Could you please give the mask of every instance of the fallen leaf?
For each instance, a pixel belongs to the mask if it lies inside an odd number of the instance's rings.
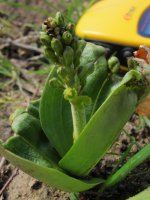
[[[134,52],[134,57],[141,59],[142,59],[148,64],[150,64],[150,49],[146,46],[145,45],[141,45],[138,50]]]
[[[146,79],[149,80],[149,76],[150,60],[150,50],[147,46],[143,45],[141,45],[138,50],[134,52],[134,58],[135,56],[134,61],[135,59],[138,63],[140,67],[141,71],[145,76]],[[139,115],[148,116],[146,117],[150,118],[150,95],[148,95],[148,97],[137,107],[136,111]]]

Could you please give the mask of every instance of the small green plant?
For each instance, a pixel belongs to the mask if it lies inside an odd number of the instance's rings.
[[[0,54],[0,75],[1,75],[5,77],[12,78],[14,73],[13,71],[14,71],[12,63],[10,63],[10,61]]]
[[[49,12],[48,11],[38,7],[34,7],[32,6],[28,3],[19,2],[12,0],[0,0],[0,3],[6,4],[10,6],[12,6],[18,8],[26,9],[26,10],[35,12],[39,13],[44,14],[47,16],[49,15]]]
[[[57,13],[55,18],[50,17],[44,22],[41,34],[41,39],[46,57],[53,63],[42,94],[40,99],[30,103],[26,110],[18,110],[11,116],[12,126],[15,135],[6,141],[0,143],[0,153],[6,157],[11,162],[27,173],[41,181],[65,191],[72,192],[81,192],[100,185],[100,192],[122,180],[130,171],[146,159],[150,154],[150,143],[136,154],[124,165],[113,174],[106,180],[99,178],[93,178],[90,173],[98,162],[102,159],[119,135],[124,126],[135,110],[137,105],[147,94],[150,88],[149,74],[150,72],[150,66],[142,60],[142,66],[138,59],[134,58],[129,59],[129,69],[127,73],[120,72],[120,67],[119,60],[115,57],[111,57],[108,61],[105,56],[105,48],[76,38],[74,32],[74,25],[71,23],[66,23],[61,13]]]
[[[43,0],[43,2],[47,7],[50,10],[45,10],[44,8],[37,6],[36,7],[31,4],[33,3],[27,2],[18,2],[14,0],[0,0],[0,3],[2,3],[15,8],[19,8],[25,10],[26,10],[29,12],[33,12],[44,15],[45,16],[49,16],[49,13],[51,13],[51,15],[54,15],[58,8],[59,6],[65,14],[67,22],[68,21],[76,22],[83,13],[85,11],[90,7],[97,1],[95,0],[88,0],[90,1],[81,0],[63,1],[59,1],[54,4],[49,0]]]

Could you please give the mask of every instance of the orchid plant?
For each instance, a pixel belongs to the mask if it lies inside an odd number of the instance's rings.
[[[133,57],[128,60],[128,72],[121,71],[119,60],[113,56],[107,60],[105,48],[89,42],[76,38],[74,31],[74,25],[71,23],[66,23],[64,17],[58,12],[54,18],[50,17],[45,21],[42,27],[41,38],[45,55],[52,63],[51,68],[40,99],[30,102],[29,106],[24,110],[18,110],[11,116],[12,128],[15,134],[6,141],[0,141],[0,153],[13,164],[37,179],[62,190],[70,192],[79,192],[84,191],[99,185],[102,191],[106,188],[112,186],[124,178],[130,171],[147,158],[150,154],[150,143],[136,154],[114,174],[112,174],[106,181],[100,177],[94,179],[90,173],[96,165],[105,155],[119,136],[122,129],[133,113],[137,106],[148,93],[150,88],[150,66],[144,59],[140,59]]]

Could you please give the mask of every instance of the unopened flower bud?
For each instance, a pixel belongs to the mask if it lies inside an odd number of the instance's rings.
[[[63,67],[59,67],[57,70],[58,77],[59,76],[63,78],[65,78],[67,73],[66,69]]]
[[[50,37],[44,32],[40,32],[40,39],[43,45],[49,46],[50,48],[51,42],[51,37]]]
[[[67,46],[64,51],[63,56],[63,60],[66,67],[71,67],[73,63],[74,57],[74,50],[69,46]]]
[[[46,31],[47,29],[45,24],[42,24],[42,31]]]
[[[51,23],[53,19],[52,17],[48,17],[48,19],[43,23],[49,28],[51,28]]]
[[[69,31],[65,31],[62,36],[62,38],[65,44],[68,45],[70,44],[73,38],[72,39],[72,35]]]
[[[57,12],[55,17],[56,23],[59,25],[57,26],[63,27],[65,23],[64,24],[64,19],[61,13],[59,12]]]
[[[61,28],[57,27],[54,29],[54,33],[57,35],[61,34],[60,33],[60,29]]]
[[[72,98],[74,98],[77,96],[77,92],[75,88],[66,88],[64,91],[64,97],[65,99],[70,101],[74,99]]]
[[[54,37],[54,30],[52,28],[48,28],[47,30],[47,34],[50,36],[52,37],[50,38]]]
[[[51,17],[49,17],[44,23],[44,25],[48,28],[53,28],[57,27],[57,23],[55,19]]]
[[[68,23],[67,27],[65,28],[73,34],[74,34],[75,25],[71,23]]]
[[[78,41],[75,37],[75,39],[73,39],[71,46],[72,47],[74,51],[76,51],[78,46]]]
[[[63,46],[60,40],[55,38],[53,38],[51,42],[51,46],[54,51],[55,51],[58,56],[62,56],[63,48]]]
[[[108,60],[108,66],[110,70],[112,73],[116,73],[119,69],[120,65],[120,63],[117,57],[113,56]]]
[[[53,63],[57,63],[58,61],[58,60],[55,54],[52,49],[45,47],[44,50],[45,56],[49,59],[51,59],[49,60]]]
[[[51,26],[52,28],[56,28],[57,27],[57,23],[55,19],[52,19],[51,22]]]

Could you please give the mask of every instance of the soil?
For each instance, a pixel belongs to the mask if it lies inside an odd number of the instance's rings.
[[[3,56],[5,56],[10,62],[13,67],[12,73],[12,77],[4,76],[0,74],[0,91],[0,138],[4,141],[13,134],[9,119],[11,113],[17,108],[26,107],[30,100],[37,99],[40,95],[42,87],[48,73],[47,61],[45,61],[41,53],[39,38],[39,33],[41,25],[48,15],[42,13],[44,10],[50,13],[50,15],[56,12],[59,6],[59,10],[65,10],[65,6],[68,2],[61,3],[58,1],[49,1],[49,6],[43,1],[37,0],[26,1],[28,0],[22,0],[21,3],[25,3],[32,8],[40,8],[42,12],[38,11],[38,12],[31,11],[22,7],[17,8],[12,5],[8,5],[4,3],[0,3],[0,50]],[[11,165],[10,163],[0,156],[0,200],[31,200],[68,199],[69,194],[46,185],[29,176],[20,170]],[[28,45],[27,48],[20,47],[20,45]]]
[[[142,125],[140,121],[140,117],[136,114],[134,114],[130,120],[130,122],[128,122],[124,128],[125,132],[122,132],[122,133],[119,138],[108,153],[100,163],[96,166],[91,175],[97,177],[101,177],[105,179],[112,173],[118,164],[119,158],[122,153],[126,152],[127,148],[128,150],[128,146],[134,139],[134,143],[131,149],[129,154],[127,155],[122,163],[122,164],[126,162],[129,158],[130,157],[140,150],[140,148],[144,147],[150,140],[150,128],[145,125],[145,126]],[[117,185],[106,190],[101,194],[97,191],[99,191],[99,187],[91,190],[87,192],[81,194],[82,199],[85,200],[94,200],[98,198],[100,200],[126,200],[130,197],[133,196],[146,188],[150,185],[150,159],[149,159],[143,163],[137,167],[137,168],[130,172],[126,178],[118,184]]]
[[[148,161],[139,166],[134,170],[119,184],[117,184],[117,186],[112,187],[103,192],[103,194],[99,194],[98,193],[96,189],[94,190],[89,191],[82,194],[81,195],[83,200],[95,200],[97,197],[99,195],[99,200],[126,200],[130,197],[133,196],[143,190],[149,186],[150,186],[150,169],[149,171],[150,166],[150,162]]]
[[[39,40],[39,28],[46,16],[43,12],[35,12],[22,8],[18,8],[4,4],[0,4],[0,49],[2,54],[12,63],[13,67],[11,78],[0,75],[0,110],[1,108],[0,117],[0,139],[5,140],[13,134],[9,120],[10,115],[17,107],[25,107],[31,99],[35,99],[39,97],[41,93],[43,84],[48,73],[47,62],[42,55]],[[0,200],[46,200],[50,199],[54,200],[56,199],[69,200],[69,194],[50,187],[29,176],[20,170],[13,166],[7,161],[0,157]],[[119,138],[105,157],[94,169],[91,174],[92,176],[106,178],[113,172],[119,161],[120,156],[128,149],[129,144],[133,143],[131,150],[128,155],[124,158],[123,162],[126,162],[129,158],[150,141],[150,129],[146,124],[142,122],[140,117],[135,113],[124,128],[127,133],[122,132]],[[150,175],[149,171],[150,165],[150,160],[147,160],[130,173],[126,178],[126,179],[116,186],[107,190],[102,195],[98,196],[100,200],[125,200],[146,188],[146,187],[150,185]],[[65,10],[65,6],[70,2],[66,0],[65,4],[61,4],[61,1],[50,1],[52,6],[47,6],[46,1],[42,1],[38,0],[34,1],[22,0],[21,3],[26,3],[31,6],[40,8],[43,10],[45,9],[52,14],[58,10]],[[95,188],[91,190],[80,194],[80,200],[93,200],[97,198],[99,188]],[[142,114],[145,113],[146,109],[142,107]],[[19,45],[29,45],[23,48]],[[146,102],[146,107],[148,106],[148,102]]]
[[[11,178],[10,182],[9,182],[7,187],[2,194],[2,199],[13,200],[47,200],[52,199],[57,200],[55,199],[63,200],[68,199],[69,194],[50,187],[44,184],[29,176],[20,170],[12,166],[7,162],[3,167],[2,171],[1,169],[0,188],[2,188],[4,182],[6,184],[7,180]]]
[[[18,170],[17,174],[13,179],[9,185],[9,186],[5,192],[3,193],[4,199],[17,200],[48,200],[52,199],[55,200],[59,199],[60,200],[64,200],[68,199],[68,195],[70,195],[66,193],[50,187],[34,179],[26,174],[20,170]]]

